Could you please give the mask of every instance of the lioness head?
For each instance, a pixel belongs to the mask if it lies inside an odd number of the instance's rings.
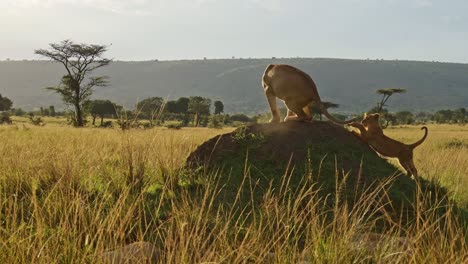
[[[363,120],[361,122],[364,126],[369,127],[379,127],[379,119],[380,115],[378,113],[372,114],[367,115],[365,112]]]

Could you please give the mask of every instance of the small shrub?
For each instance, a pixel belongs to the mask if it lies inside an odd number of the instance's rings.
[[[134,119],[128,119],[122,118],[117,120],[117,124],[120,129],[125,130],[133,129],[142,127],[145,128],[145,124],[141,124],[138,120]]]
[[[30,115],[29,119],[33,125],[38,126],[44,126],[45,124],[45,122],[43,121],[41,117],[36,117],[32,115]]]
[[[230,117],[230,121],[233,122],[238,121],[236,122],[241,122],[245,123],[250,122],[253,120],[244,114],[236,114],[231,116]]]
[[[157,125],[153,124],[152,124],[148,122],[149,123],[142,123],[143,128],[146,129],[150,129],[155,127]]]
[[[444,144],[443,147],[448,148],[468,148],[468,143],[465,143],[464,141],[457,139],[452,139],[452,140]]]
[[[216,115],[212,115],[210,118],[208,126],[210,128],[222,128],[223,118],[222,116]]]
[[[200,121],[199,125],[203,127],[207,127],[208,126],[209,118],[208,116],[202,116],[200,117]]]
[[[7,112],[3,112],[2,114],[1,112],[0,119],[0,124],[12,124],[12,121],[9,114]]]
[[[181,129],[183,127],[181,123],[176,124],[172,123],[165,126],[167,127],[165,128],[178,130]]]
[[[251,148],[255,148],[262,145],[266,140],[265,136],[262,134],[247,133],[247,129],[244,125],[244,127],[239,128],[237,132],[232,136],[232,139],[242,145],[248,146]]]
[[[101,126],[101,127],[106,128],[112,128],[113,126],[113,122],[111,121],[105,121]]]

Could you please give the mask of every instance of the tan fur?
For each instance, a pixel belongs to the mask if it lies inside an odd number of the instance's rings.
[[[418,141],[412,144],[405,144],[385,136],[379,124],[379,114],[370,114],[364,116],[364,119],[360,122],[355,122],[350,125],[359,129],[359,132],[354,131],[352,132],[367,143],[378,153],[383,156],[393,158],[397,158],[400,164],[406,171],[408,176],[412,175],[418,180],[418,173],[413,161],[413,150],[422,143],[423,143],[427,136],[428,132],[427,127],[422,127],[425,131],[424,136]]]
[[[287,65],[277,65],[271,64],[267,66],[262,78],[262,85],[269,103],[272,115],[270,122],[276,123],[280,122],[280,117],[276,101],[276,98],[283,100],[287,106],[288,112],[284,121],[292,120],[303,121],[310,121],[312,118],[312,114],[309,106],[315,105],[321,108],[324,115],[333,122],[341,124],[348,124],[356,120],[344,121],[338,120],[328,113],[326,109],[323,106],[315,84],[310,76],[297,68]]]

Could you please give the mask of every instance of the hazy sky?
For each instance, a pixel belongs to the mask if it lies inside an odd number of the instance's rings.
[[[49,43],[69,39],[79,42],[103,44],[112,44],[107,55],[117,60],[181,59],[246,57],[299,57],[374,58],[468,62],[468,1],[462,0],[284,0],[0,0],[0,59],[40,59],[32,50],[39,48],[46,48]]]

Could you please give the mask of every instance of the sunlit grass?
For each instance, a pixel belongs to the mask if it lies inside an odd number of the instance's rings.
[[[374,233],[376,222],[372,217],[379,209],[379,202],[389,183],[382,183],[377,189],[365,191],[354,209],[341,204],[332,209],[323,206],[315,188],[309,184],[300,185],[295,196],[267,191],[260,208],[255,212],[248,209],[241,213],[213,205],[224,187],[217,184],[220,174],[210,181],[195,192],[177,185],[170,179],[179,178],[180,169],[189,153],[205,140],[217,134],[231,132],[232,128],[219,129],[189,128],[174,130],[163,128],[123,131],[116,129],[83,128],[78,130],[58,123],[39,127],[28,125],[0,126],[0,263],[94,263],[101,252],[137,241],[148,241],[157,245],[159,263],[196,263],[213,261],[219,263],[297,263],[304,260],[313,263],[361,263],[366,262],[411,263],[463,263],[468,257],[464,225],[452,216],[450,210],[441,216],[434,213],[433,208],[420,208],[422,217],[417,224],[406,227],[394,222],[383,234]],[[449,189],[451,197],[463,205],[468,205],[468,127],[456,126],[429,126],[429,138],[415,152],[415,161],[422,177],[438,179]],[[411,127],[385,129],[387,135],[408,143],[416,141],[424,134],[419,127]],[[335,218],[330,221],[328,217],[331,209]],[[246,173],[244,184],[250,184]]]

